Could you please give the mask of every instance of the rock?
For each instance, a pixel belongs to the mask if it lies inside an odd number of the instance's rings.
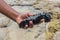
[[[6,0],[5,1],[5,2],[11,5],[31,5],[35,4],[37,0],[8,0],[10,1]]]
[[[18,0],[20,5],[34,5],[32,4],[36,3],[37,0]]]
[[[59,38],[60,34],[59,34],[60,32],[57,32],[57,31],[60,31],[60,27],[59,27],[60,25],[57,25],[60,24],[60,23],[58,23],[59,21],[58,20],[60,19],[60,11],[59,11],[60,10],[60,6],[59,5],[60,5],[60,1],[59,0],[5,0],[6,3],[8,3],[9,5],[13,5],[11,7],[16,10],[17,12],[19,12],[19,13],[26,13],[26,12],[30,12],[30,13],[36,14],[42,12],[42,11],[47,11],[52,13],[52,23],[51,23],[49,21],[50,25],[48,25],[47,26],[45,24],[37,24],[37,25],[34,25],[34,27],[33,28],[28,28],[28,29],[21,29],[21,28],[19,28],[19,25],[17,23],[11,20],[8,18],[0,13],[0,26],[1,28],[0,28],[0,40],[46,40],[46,37],[47,37],[47,39],[52,40],[50,38],[54,39],[54,40],[59,40],[60,38]],[[51,27],[51,29],[49,29]],[[57,21],[54,21],[57,20]],[[6,26],[8,26],[6,27]],[[55,29],[57,29],[55,30]],[[58,30],[56,31],[56,30]],[[3,28],[2,27],[3,27]],[[4,27],[5,27],[5,28]],[[46,33],[46,34],[45,34]],[[54,34],[53,34],[54,33]]]
[[[4,0],[7,4],[12,5],[17,4],[17,0]]]
[[[8,36],[7,36],[7,40],[39,40],[40,39],[42,40],[43,38],[46,38],[44,37],[45,35],[44,35],[44,32],[42,32],[43,31],[37,28],[36,28],[36,26],[34,28],[31,29],[29,28],[28,29],[22,29],[17,27],[15,28],[15,26],[8,27]],[[40,34],[37,38],[35,38],[36,36],[37,35]],[[30,32],[27,31],[30,30]],[[40,32],[41,31],[41,33]],[[12,24],[13,25],[13,24]],[[15,25],[16,25],[16,24]],[[40,31],[39,30],[40,30]]]
[[[0,28],[0,40],[5,40],[7,35],[7,29],[5,28]]]
[[[55,33],[57,34],[54,34],[53,39],[54,40],[60,40],[60,32],[59,31]]]
[[[0,18],[0,28],[2,28],[7,27],[7,26],[10,21],[10,19],[4,16]]]
[[[13,6],[11,7],[17,11],[17,12],[24,13],[30,13],[37,14],[42,12],[43,11],[36,10],[31,6]]]

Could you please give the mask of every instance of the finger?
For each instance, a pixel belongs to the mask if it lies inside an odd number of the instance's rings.
[[[28,17],[28,13],[23,13],[25,14],[21,14],[23,19]]]
[[[23,18],[26,18],[33,15],[34,14],[30,13],[26,12],[28,13],[24,13]]]
[[[28,25],[25,25],[24,29],[27,29],[28,27]]]
[[[41,23],[46,21],[44,20],[46,19],[41,19],[40,21]]]
[[[26,11],[27,16],[31,16],[35,14],[28,12],[27,13]]]
[[[32,13],[27,13],[28,17],[29,16],[35,15]]]
[[[29,21],[29,28],[32,28],[33,26],[33,22],[31,21]]]

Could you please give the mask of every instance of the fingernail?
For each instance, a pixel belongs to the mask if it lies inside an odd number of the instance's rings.
[[[24,29],[27,29],[28,27],[28,25],[25,25]]]
[[[32,28],[33,26],[33,22],[31,21],[29,22],[30,24],[29,28]]]

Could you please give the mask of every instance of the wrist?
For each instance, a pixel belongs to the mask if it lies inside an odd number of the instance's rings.
[[[18,24],[21,23],[22,19],[22,17],[20,15],[16,17],[16,21]]]

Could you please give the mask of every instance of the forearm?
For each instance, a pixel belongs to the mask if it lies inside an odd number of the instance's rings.
[[[18,12],[17,12],[13,9],[6,3],[5,4],[4,0],[0,0],[0,12],[1,12],[5,15],[11,18],[12,19],[16,20],[17,16],[19,15]]]

